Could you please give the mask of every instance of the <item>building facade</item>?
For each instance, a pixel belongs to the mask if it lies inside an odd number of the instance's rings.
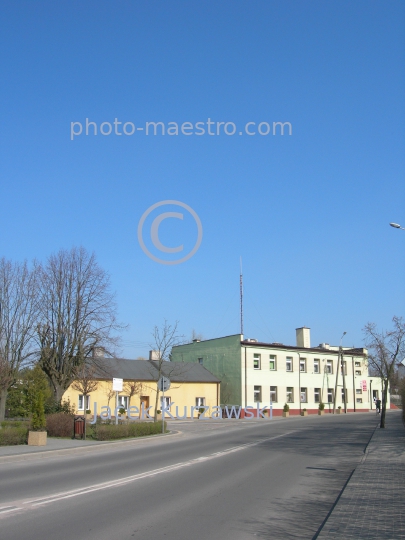
[[[333,406],[336,396],[336,407],[346,408],[348,412],[366,412],[373,408],[373,398],[382,397],[381,379],[368,376],[367,350],[362,348],[342,348],[343,370],[339,365],[339,347],[334,347],[324,343],[316,347],[310,347],[310,328],[296,328],[296,345],[290,346],[277,343],[265,343],[252,339],[246,339],[240,334],[203,341],[195,340],[189,344],[172,347],[172,357],[174,361],[197,363],[205,367],[221,380],[221,405],[234,405],[243,407],[272,406],[273,415],[281,415],[284,405],[288,404],[291,414],[299,414],[304,408],[309,413],[317,413],[320,403],[325,404],[325,412],[333,412]]]
[[[96,402],[98,416],[102,407],[110,407],[113,416],[117,405],[127,411],[131,407],[131,415],[141,417],[141,411],[152,407],[148,413],[153,416],[155,407],[158,374],[157,362],[146,360],[132,360],[112,358],[104,358],[102,364],[102,368],[94,378],[97,387],[87,396],[83,395],[83,390],[80,390],[80,381],[71,384],[64,394],[62,401],[69,401],[75,408],[77,414],[82,414],[86,411],[93,415],[95,411]],[[170,389],[164,394],[160,393],[158,404],[159,411],[164,405],[176,416],[185,418],[198,417],[198,407],[208,407],[208,412],[220,404],[220,380],[200,364],[181,364],[174,362],[164,362],[163,374],[170,379],[171,383]],[[113,390],[113,378],[123,379],[123,390],[117,394]]]

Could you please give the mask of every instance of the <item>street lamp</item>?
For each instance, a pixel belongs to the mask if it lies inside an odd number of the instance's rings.
[[[405,228],[400,225],[401,224],[394,223],[390,223],[390,226],[394,228],[405,230]]]

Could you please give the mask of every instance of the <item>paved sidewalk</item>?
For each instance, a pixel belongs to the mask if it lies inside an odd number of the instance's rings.
[[[376,429],[369,443],[362,461],[357,467],[317,538],[319,540],[347,539],[366,540],[397,540],[405,537],[405,515],[403,511],[405,502],[405,431],[402,421],[402,411],[390,411],[387,415],[385,429]]]

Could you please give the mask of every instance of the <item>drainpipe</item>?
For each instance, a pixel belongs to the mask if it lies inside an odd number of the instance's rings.
[[[341,364],[342,374],[343,384],[344,404],[344,409],[346,415],[347,413],[347,397],[345,377],[345,367],[344,360],[343,351],[342,349],[341,358]]]
[[[245,355],[245,409],[247,406],[247,352],[246,347],[244,347]]]
[[[355,379],[355,375],[354,362],[354,358],[352,355],[352,367],[353,385],[353,398],[354,408],[354,412],[356,412],[356,396]]]
[[[299,380],[298,394],[299,404],[299,410],[301,416],[301,395],[300,378],[300,353],[297,353],[299,358],[298,368]]]

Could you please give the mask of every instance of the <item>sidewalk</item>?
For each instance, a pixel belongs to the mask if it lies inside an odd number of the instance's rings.
[[[405,431],[402,421],[402,411],[392,411],[387,414],[385,429],[376,429],[368,445],[362,462],[358,465],[341,495],[336,505],[327,519],[319,535],[314,537],[320,540],[346,539],[367,540],[397,540],[405,537],[405,515],[403,511],[405,500]]]

